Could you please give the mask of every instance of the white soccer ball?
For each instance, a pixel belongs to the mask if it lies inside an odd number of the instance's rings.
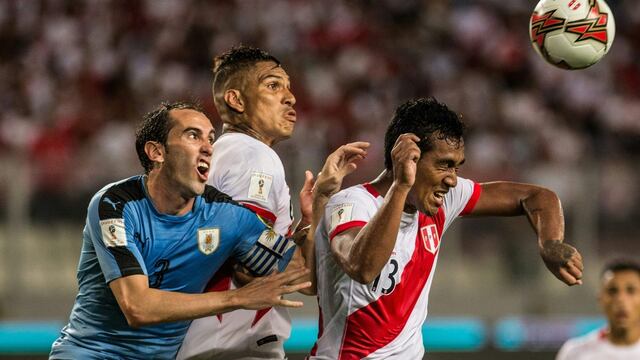
[[[540,0],[535,8],[530,20],[530,37],[534,49],[544,60],[558,67],[566,69],[582,69],[597,63],[609,50],[615,37],[615,24],[613,14],[604,0]]]

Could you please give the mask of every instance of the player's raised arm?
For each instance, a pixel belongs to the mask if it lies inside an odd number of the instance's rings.
[[[577,285],[582,284],[582,275],[583,267],[581,255],[574,247],[564,242],[564,219],[561,204],[558,197],[553,191],[539,186],[527,184],[510,182],[491,182],[481,184],[482,192],[476,206],[469,215],[474,216],[511,216],[526,215],[529,221],[537,235],[540,254],[547,268],[559,279],[568,285]]]
[[[314,180],[313,175],[310,170],[305,172],[305,183],[300,193],[301,205],[301,209],[303,203],[312,205],[307,209],[312,211],[310,223],[304,232],[304,237],[296,240],[300,247],[301,251],[301,255],[304,261],[304,266],[311,271],[310,276],[312,283],[311,287],[302,291],[303,293],[311,295],[316,294],[315,257],[315,246],[314,235],[320,221],[324,212],[325,207],[330,197],[340,190],[343,179],[357,169],[357,163],[365,158],[367,154],[367,150],[370,145],[368,142],[353,142],[341,146],[328,156],[323,166],[322,170],[318,173],[318,177]]]
[[[335,236],[331,241],[331,249],[338,263],[351,278],[363,284],[370,283],[380,272],[388,260],[394,247],[399,228],[401,217],[407,197],[415,180],[417,163],[420,158],[420,150],[417,143],[421,140],[413,134],[403,134],[398,138],[392,151],[393,167],[393,180],[385,197],[383,205],[368,223],[363,227],[354,227]]]
[[[132,275],[113,280],[109,285],[116,299],[130,326],[139,327],[158,323],[194,319],[215,314],[223,313],[238,309],[260,309],[275,306],[298,307],[302,306],[301,302],[282,299],[282,295],[295,292],[311,285],[308,281],[294,285],[289,285],[308,275],[308,270],[298,269],[257,279],[243,288],[219,292],[210,292],[202,294],[192,294],[160,290],[149,287],[148,277],[144,275]]]

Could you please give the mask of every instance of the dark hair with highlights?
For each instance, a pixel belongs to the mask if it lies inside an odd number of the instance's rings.
[[[214,95],[216,90],[230,78],[256,64],[260,62],[273,62],[278,65],[281,65],[280,61],[266,51],[261,49],[242,45],[239,45],[230,49],[224,53],[218,56],[214,59],[213,74],[214,74],[213,87]]]
[[[466,128],[459,115],[451,110],[444,104],[439,102],[433,97],[410,100],[398,106],[387,129],[385,136],[384,155],[385,158],[384,163],[387,170],[391,170],[393,167],[391,152],[399,136],[405,133],[413,133],[421,139],[418,145],[422,154],[433,149],[433,141],[436,139],[443,140],[456,145],[461,145]]]
[[[159,107],[152,111],[145,114],[135,133],[135,144],[137,153],[141,164],[147,175],[153,168],[153,161],[150,160],[144,149],[146,142],[153,141],[166,145],[168,134],[173,125],[173,120],[169,114],[171,110],[178,109],[190,109],[202,112],[201,106],[194,102],[173,102],[171,103],[163,102]]]
[[[636,261],[629,259],[616,259],[607,263],[601,272],[601,276],[604,276],[607,272],[611,272],[616,273],[624,271],[632,271],[640,276],[640,264]]]

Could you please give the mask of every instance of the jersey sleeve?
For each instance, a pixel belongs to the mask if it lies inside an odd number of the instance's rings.
[[[90,203],[87,221],[89,236],[94,248],[103,274],[107,283],[118,278],[131,275],[142,274],[147,275],[147,271],[140,252],[134,241],[135,225],[134,215],[125,206],[128,200],[116,193],[108,190],[104,194],[95,196]]]
[[[237,225],[239,241],[235,248],[234,255],[235,259],[246,268],[255,276],[262,276],[267,275],[276,270],[280,271],[284,271],[292,258],[295,251],[296,246],[292,239],[286,237],[276,233],[269,225],[263,222],[260,218],[250,211],[246,209],[241,209]]]
[[[222,151],[217,158],[214,151],[214,163],[213,168],[217,170],[212,172],[209,182],[214,187],[227,194],[236,201],[249,208],[260,216],[273,226],[280,217],[289,215],[290,200],[289,189],[286,183],[282,163],[271,154],[263,151],[253,151],[249,148],[239,152]],[[291,223],[290,219],[274,230],[282,234],[286,233]]]
[[[445,216],[445,230],[451,224],[456,217],[469,214],[475,206],[480,196],[482,189],[479,184],[471,180],[460,177],[458,177],[456,187],[450,189],[450,190],[445,196],[444,204]]]
[[[351,228],[365,226],[376,213],[378,208],[374,200],[370,195],[355,188],[351,188],[344,191],[339,192],[330,199],[325,208],[325,214],[324,219],[326,228],[328,231],[330,242],[337,235]]]

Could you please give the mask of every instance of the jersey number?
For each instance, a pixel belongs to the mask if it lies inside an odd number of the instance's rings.
[[[381,290],[382,294],[387,294],[391,293],[394,289],[397,283],[395,276],[397,273],[399,268],[398,263],[395,259],[390,259],[390,263],[393,267],[393,271],[389,272],[388,277],[391,283],[389,287],[387,288],[382,288]],[[378,287],[381,275],[380,273],[375,279],[372,285],[372,291],[376,291]]]
[[[170,264],[169,260],[165,259],[161,259],[156,262],[155,265],[156,270],[151,277],[150,282],[150,288],[160,288],[165,273],[168,271]]]

